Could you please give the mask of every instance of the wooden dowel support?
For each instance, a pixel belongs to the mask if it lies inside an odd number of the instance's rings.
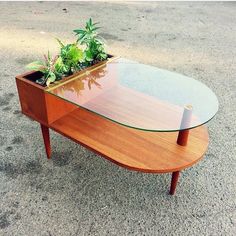
[[[188,127],[189,129],[191,125],[192,109],[192,106],[190,105],[186,105],[184,108],[183,114],[181,122],[180,129],[177,140],[177,144],[181,145],[182,146],[186,146],[187,144],[189,132],[189,131]]]
[[[181,130],[183,131],[179,131],[178,137],[177,140],[177,144],[181,145],[182,146],[186,146],[187,144],[189,132],[189,130]]]

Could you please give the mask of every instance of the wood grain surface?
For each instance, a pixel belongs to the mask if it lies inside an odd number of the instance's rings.
[[[201,159],[208,147],[208,133],[207,128],[203,126],[190,130],[188,144],[187,146],[181,146],[176,143],[178,132],[150,132],[129,128],[110,121],[100,116],[86,110],[79,108],[50,124],[49,128],[53,129],[59,133],[69,138],[98,153],[109,160],[123,167],[134,170],[153,173],[161,173],[176,172],[191,166]]]

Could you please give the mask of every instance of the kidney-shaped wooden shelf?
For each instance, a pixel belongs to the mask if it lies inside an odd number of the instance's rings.
[[[123,167],[134,170],[153,173],[167,173],[181,170],[193,165],[195,163],[203,156],[207,149],[208,145],[208,133],[207,128],[203,126],[190,130],[189,138],[187,146],[181,146],[176,143],[178,132],[151,132],[143,131],[126,127],[113,122],[93,113],[83,109],[78,108],[49,125],[49,127],[69,138],[91,149],[111,161]]]

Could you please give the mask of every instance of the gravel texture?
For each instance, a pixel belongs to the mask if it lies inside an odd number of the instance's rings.
[[[53,236],[64,235],[192,235],[236,235],[236,179],[235,175],[236,165],[235,159],[236,147],[236,68],[235,62],[236,48],[236,3],[199,3],[195,2],[175,3],[142,3],[44,2],[27,3],[19,2],[0,2],[0,29],[0,113],[0,235],[49,235]],[[39,125],[21,114],[14,77],[24,71],[24,66],[33,60],[38,59],[49,49],[54,53],[59,49],[53,37],[58,37],[67,42],[74,40],[72,30],[82,26],[89,16],[102,23],[102,34],[106,39],[111,53],[187,75],[205,83],[215,92],[219,99],[220,109],[216,117],[208,124],[211,141],[208,151],[203,160],[193,167],[183,172],[175,196],[167,195],[171,175],[157,175],[132,172],[119,167],[101,158],[97,155],[55,133],[51,133],[53,152],[52,159],[48,161],[45,154]]]

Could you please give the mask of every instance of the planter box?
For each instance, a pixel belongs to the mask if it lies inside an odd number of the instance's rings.
[[[41,77],[42,77],[42,73],[40,72],[31,71],[31,72],[16,76],[16,81],[22,113],[31,118],[41,123],[41,124],[48,125],[58,119],[70,112],[76,109],[75,105],[69,103],[65,103],[64,101],[53,96],[45,92],[48,87],[37,84],[35,81]],[[63,82],[70,79],[83,73],[87,70],[90,70],[107,63],[108,60],[105,60],[78,72],[70,76],[66,77],[59,81],[59,83]],[[110,60],[116,57],[109,55]]]

